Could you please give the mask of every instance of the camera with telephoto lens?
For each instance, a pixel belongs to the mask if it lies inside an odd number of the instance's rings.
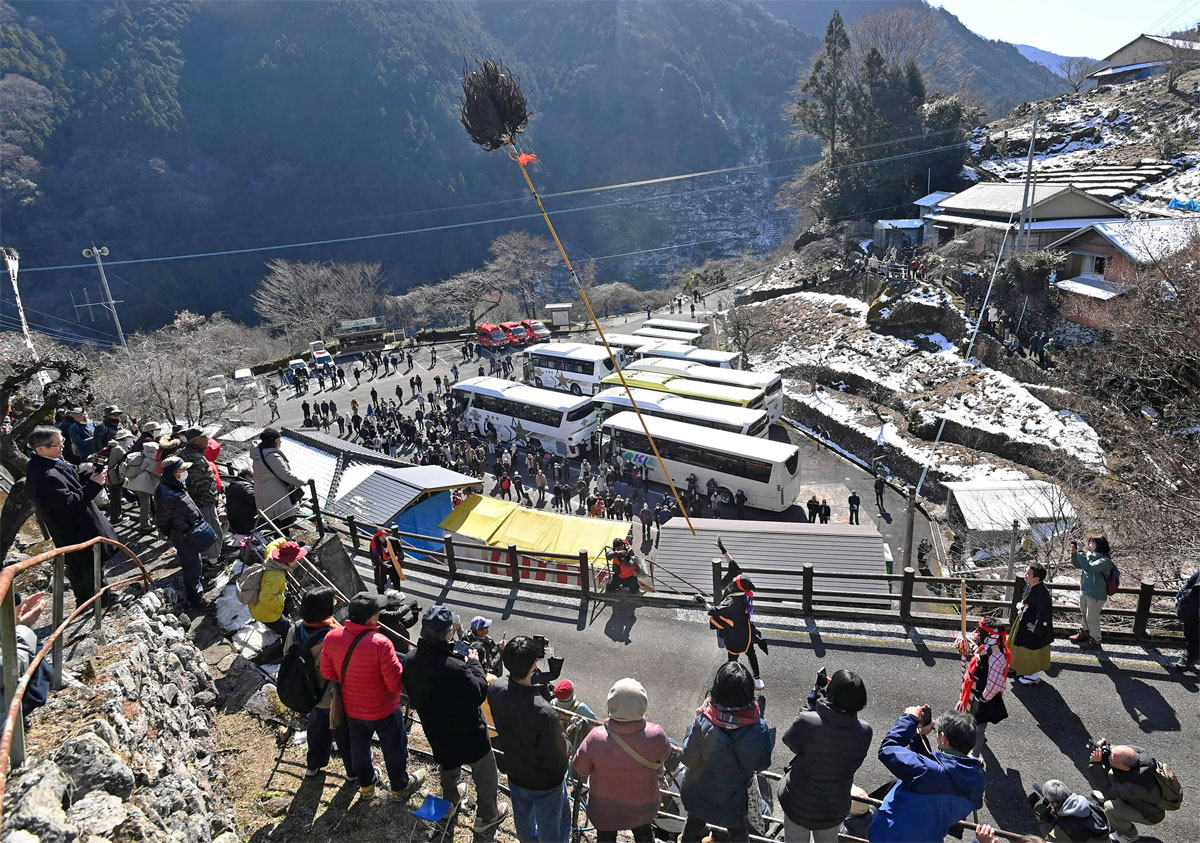
[[[1111,756],[1111,746],[1107,740],[1103,739],[1088,739],[1087,746],[1089,752],[1089,756],[1098,749],[1102,751],[1101,763],[1109,767]]]
[[[1027,796],[1027,800],[1033,812],[1040,822],[1052,824],[1056,821],[1056,813],[1051,803],[1045,798],[1041,784],[1034,784],[1034,791]]]

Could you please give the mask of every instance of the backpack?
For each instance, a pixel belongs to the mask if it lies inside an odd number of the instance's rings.
[[[1165,811],[1176,811],[1183,805],[1183,788],[1175,773],[1161,761],[1156,761],[1154,773],[1162,795],[1157,806]]]
[[[316,665],[313,648],[322,642],[330,629],[326,629],[313,634],[315,635],[302,645],[294,640],[284,655],[277,673],[276,688],[280,701],[291,710],[301,714],[308,714],[314,709],[324,694],[324,690],[315,679]]]
[[[264,564],[257,564],[246,567],[242,575],[237,582],[237,599],[243,604],[249,606],[258,602],[262,576],[264,572]]]
[[[1108,597],[1116,594],[1120,586],[1120,572],[1118,567],[1113,563],[1109,572],[1106,577],[1106,589]]]

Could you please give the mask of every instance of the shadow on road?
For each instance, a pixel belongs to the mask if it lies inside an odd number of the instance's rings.
[[[1110,662],[1105,662],[1102,666],[1102,670],[1114,684],[1117,695],[1132,720],[1143,733],[1160,732],[1179,732],[1181,727],[1174,708],[1165,700],[1159,690]]]
[[[985,742],[984,753],[986,781],[985,796],[985,804],[996,826],[1012,832],[1035,832],[1036,821],[1026,802],[1027,793],[1033,788],[1023,782],[1021,771],[1013,768],[1004,768]]]
[[[1021,702],[1033,717],[1039,729],[1059,750],[1064,757],[1072,759],[1080,773],[1086,776],[1088,752],[1086,746],[1092,733],[1071,708],[1054,685],[1048,682],[1033,686],[1025,686],[1015,682],[1008,694]]]
[[[604,635],[614,642],[627,645],[631,643],[630,631],[636,622],[636,611],[633,604],[622,601],[614,601],[609,604],[610,610],[610,616],[604,628]]]

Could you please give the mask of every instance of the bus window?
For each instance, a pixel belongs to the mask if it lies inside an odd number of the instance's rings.
[[[790,457],[788,457],[784,464],[789,476],[795,476],[798,466],[799,451],[793,453]]]
[[[593,404],[585,403],[567,412],[566,421],[579,421],[587,418],[594,410]]]

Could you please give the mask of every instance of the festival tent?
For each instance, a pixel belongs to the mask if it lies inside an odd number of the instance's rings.
[[[631,523],[626,521],[601,519],[561,514],[522,507],[513,502],[473,494],[452,510],[440,525],[441,529],[465,540],[485,543],[496,550],[461,549],[457,553],[459,566],[500,574],[506,573],[506,549],[511,544],[516,545],[521,555],[520,563],[545,569],[544,573],[522,572],[521,577],[544,581],[549,580],[564,584],[577,582],[578,562],[542,559],[541,554],[560,554],[578,558],[580,551],[586,551],[593,571],[602,571],[606,564],[606,550],[616,538],[628,539]]]

